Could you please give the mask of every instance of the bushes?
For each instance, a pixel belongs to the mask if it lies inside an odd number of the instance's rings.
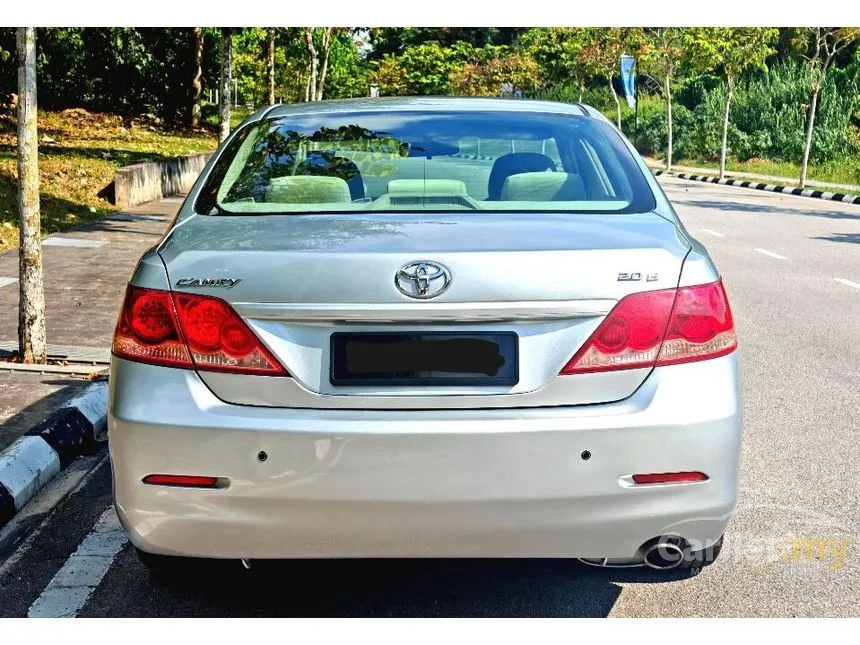
[[[810,85],[807,68],[801,62],[787,61],[774,66],[766,74],[757,74],[736,84],[731,110],[728,135],[729,156],[742,160],[761,158],[777,161],[798,162],[802,156]],[[678,92],[673,108],[674,120],[674,157],[683,158],[711,161],[719,159],[726,94],[725,84],[699,78],[687,84]],[[855,112],[860,106],[860,82],[851,68],[830,71],[823,87],[813,135],[812,160],[819,163],[860,152],[860,132],[853,121]],[[662,153],[666,147],[666,126],[665,103],[660,97],[642,97],[640,101],[639,130],[633,133],[633,115],[624,115],[624,130],[643,154]]]

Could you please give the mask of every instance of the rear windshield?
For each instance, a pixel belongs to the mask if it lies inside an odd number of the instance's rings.
[[[409,112],[313,113],[266,120],[245,126],[232,140],[217,162],[195,205],[202,214],[259,214],[420,210],[447,211],[559,211],[622,213],[645,212],[654,208],[653,195],[631,152],[611,127],[595,118],[556,114],[513,112]]]

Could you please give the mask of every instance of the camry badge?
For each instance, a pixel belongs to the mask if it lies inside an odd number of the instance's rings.
[[[229,289],[233,287],[241,281],[241,279],[227,278],[196,278],[186,277],[178,280],[175,285],[177,287],[190,287],[213,288],[224,288]]]
[[[400,292],[409,297],[420,299],[427,299],[435,297],[443,293],[451,283],[451,273],[445,266],[435,262],[423,260],[409,262],[403,266],[395,273],[395,285]]]

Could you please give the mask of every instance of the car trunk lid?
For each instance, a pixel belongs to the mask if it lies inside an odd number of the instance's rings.
[[[648,368],[558,377],[558,373],[620,298],[632,292],[675,287],[689,244],[672,223],[654,214],[612,215],[500,213],[366,214],[355,215],[199,216],[187,220],[170,233],[159,249],[174,290],[216,296],[229,302],[290,372],[291,378],[200,372],[201,378],[223,400],[235,403],[284,407],[365,408],[463,408],[584,404],[626,399],[648,375]],[[517,339],[517,383],[334,385],[331,380],[333,333],[394,333],[514,334]],[[433,299],[417,299],[404,294],[395,284],[398,270],[419,260],[443,266],[450,272],[450,286]]]

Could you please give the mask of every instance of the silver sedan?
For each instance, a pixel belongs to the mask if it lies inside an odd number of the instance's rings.
[[[109,424],[116,510],[143,562],[159,568],[177,557],[252,559],[324,557],[577,557],[598,565],[700,568],[717,557],[736,497],[742,423],[735,326],[720,275],[703,247],[685,229],[634,147],[597,111],[584,105],[519,100],[412,98],[322,102],[267,108],[247,119],[213,155],[162,241],[142,257],[127,288],[113,343]]]

